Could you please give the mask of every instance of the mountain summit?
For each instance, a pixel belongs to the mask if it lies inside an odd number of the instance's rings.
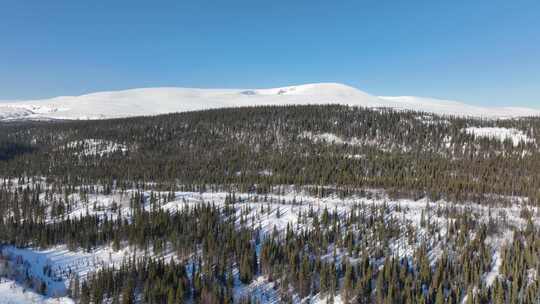
[[[392,97],[374,96],[347,85],[336,83],[316,83],[267,89],[203,89],[170,87],[144,88],[116,91],[100,92],[77,96],[65,96],[46,99],[0,103],[0,120],[39,119],[100,119],[171,113],[221,108],[269,105],[340,104],[375,108],[383,107],[404,110],[413,110],[445,115],[469,116],[491,118],[505,118],[540,115],[540,110],[524,108],[492,108],[469,105],[460,102],[427,98],[407,96]]]

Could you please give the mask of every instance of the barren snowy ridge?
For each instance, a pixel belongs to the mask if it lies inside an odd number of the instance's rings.
[[[144,88],[119,91],[101,92],[78,96],[65,96],[46,99],[11,102],[0,102],[0,120],[43,119],[104,119],[202,110],[219,108],[273,105],[330,104],[340,104],[373,108],[391,108],[401,110],[413,110],[445,115],[468,116],[490,118],[510,118],[526,116],[540,116],[540,110],[525,108],[508,107],[498,108],[474,106],[459,102],[429,98],[406,96],[392,97],[374,96],[352,87],[337,83],[315,83],[277,88],[265,89],[203,89],[168,87],[156,88]]]

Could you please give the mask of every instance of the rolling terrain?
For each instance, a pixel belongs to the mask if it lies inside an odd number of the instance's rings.
[[[317,83],[268,89],[200,89],[167,87],[161,88],[147,88],[95,93],[78,96],[66,96],[47,99],[12,102],[0,102],[0,120],[12,120],[31,119],[36,120],[59,119],[101,119],[164,114],[168,113],[194,111],[221,108],[277,105],[311,105],[334,104],[375,108],[389,108],[399,110],[411,110],[436,114],[492,118],[508,118],[540,115],[540,109],[514,108],[510,107],[492,108],[469,105],[461,102],[409,96],[391,97],[374,96],[349,86],[336,83]]]
[[[401,109],[324,104],[232,107],[158,115],[94,120],[29,118],[0,121],[0,270],[0,303],[393,303],[525,303],[536,304],[540,298],[540,239],[540,118],[485,119],[460,115],[442,115]],[[290,93],[273,90],[241,93],[247,96],[285,96]],[[357,91],[343,90],[344,99]],[[328,95],[336,95],[333,84]]]

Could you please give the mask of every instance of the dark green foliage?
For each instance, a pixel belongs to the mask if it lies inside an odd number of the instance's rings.
[[[52,179],[77,185],[97,183],[127,187],[135,183],[156,182],[167,185],[173,180],[203,191],[206,185],[239,185],[242,191],[248,191],[254,184],[259,192],[266,192],[271,185],[289,184],[302,185],[334,185],[336,191],[345,194],[354,189],[365,187],[384,187],[395,196],[446,198],[453,201],[490,201],[486,193],[518,194],[536,201],[540,196],[540,154],[534,142],[523,142],[518,145],[487,138],[477,138],[462,131],[466,127],[505,127],[519,129],[535,141],[540,142],[540,119],[490,121],[436,116],[421,113],[329,106],[298,106],[225,109],[135,118],[99,121],[37,122],[22,124],[0,124],[0,144],[0,151],[7,151],[7,161],[0,161],[0,171],[9,176],[45,176]],[[95,155],[85,153],[84,141],[89,139],[122,144],[129,149],[125,153],[119,150]],[[316,136],[330,132],[350,144],[326,142]],[[318,195],[328,195],[321,189],[315,189]],[[31,150],[23,148],[33,142]]]
[[[512,243],[503,249],[500,273],[491,286],[485,283],[485,275],[493,269],[493,251],[487,241],[508,227],[504,221],[490,217],[488,222],[479,221],[469,210],[427,206],[420,214],[420,228],[393,217],[399,206],[361,204],[352,206],[345,214],[324,207],[319,214],[312,209],[299,215],[299,226],[290,225],[283,231],[263,234],[247,210],[239,210],[234,206],[243,199],[235,191],[247,193],[261,215],[272,213],[279,220],[286,212],[271,194],[283,194],[284,185],[292,185],[317,197],[372,196],[365,188],[382,188],[393,198],[445,198],[452,202],[476,201],[491,207],[512,201],[503,196],[526,196],[531,207],[540,200],[540,153],[534,141],[513,146],[512,142],[471,136],[462,130],[471,126],[516,128],[540,143],[540,119],[489,121],[386,110],[373,110],[330,105],[227,109],[103,121],[41,122],[0,124],[0,170],[3,183],[0,188],[0,243],[45,248],[65,243],[71,249],[90,250],[106,244],[117,250],[129,245],[144,252],[173,253],[175,259],[165,261],[159,258],[129,258],[119,267],[105,267],[83,279],[72,277],[69,295],[81,303],[216,303],[251,303],[249,295],[233,298],[235,283],[250,284],[262,276],[276,288],[280,301],[285,303],[318,295],[330,299],[339,294],[345,303],[460,303],[467,297],[467,303],[537,303],[540,298],[539,280],[531,280],[531,275],[540,273],[540,243],[533,209],[522,209],[521,217],[528,223],[523,229],[516,229]],[[209,192],[226,191],[230,192],[221,208],[210,203],[187,207],[175,212],[165,211],[160,207],[175,198],[175,191]],[[130,189],[129,214],[123,214],[120,206],[112,204],[105,210],[89,201],[89,195],[124,194]],[[107,216],[86,214],[73,219],[67,216],[74,209],[73,194],[77,195],[86,208],[106,212]],[[89,153],[87,141],[123,145],[128,149]],[[416,248],[406,259],[399,255],[401,248],[391,248],[398,240]],[[447,219],[446,234],[433,221],[433,214]],[[340,137],[344,142],[329,142],[320,138],[327,133]],[[42,284],[34,288],[45,294],[47,286]],[[301,224],[311,228],[299,230]]]

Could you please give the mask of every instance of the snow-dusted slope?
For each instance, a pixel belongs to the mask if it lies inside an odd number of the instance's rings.
[[[379,98],[392,104],[391,106],[395,108],[422,111],[446,115],[467,116],[494,118],[505,118],[531,116],[540,116],[540,109],[535,109],[519,107],[484,107],[471,105],[460,102],[440,99],[410,96],[398,96],[394,97],[384,96],[380,96]]]
[[[387,107],[399,109],[409,109],[440,114],[486,117],[510,117],[540,115],[540,110],[517,108],[484,108],[451,101],[414,97],[379,97],[370,95],[355,88],[346,85],[334,83],[319,83],[268,89],[198,89],[165,87],[161,88],[149,88],[107,92],[101,92],[78,96],[70,96],[47,99],[4,103],[0,103],[0,120],[21,119],[97,119],[159,114],[219,108],[264,105],[318,104],[341,104],[368,107]]]

